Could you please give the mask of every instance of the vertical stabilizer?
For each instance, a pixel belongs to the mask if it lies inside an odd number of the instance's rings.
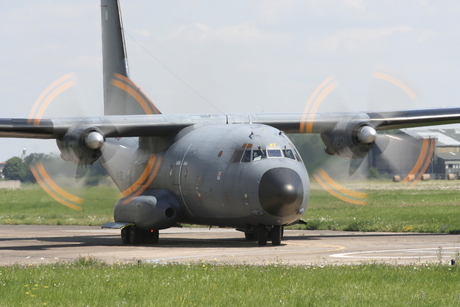
[[[103,77],[104,99],[104,115],[125,115],[148,114],[156,114],[160,113],[150,100],[128,77],[128,66],[126,48],[124,38],[120,9],[118,0],[101,0],[102,45],[103,55]]]

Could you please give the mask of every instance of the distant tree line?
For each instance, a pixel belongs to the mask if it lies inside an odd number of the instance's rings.
[[[316,170],[321,167],[325,165],[330,157],[324,150],[325,146],[319,134],[293,134],[293,135],[289,135],[289,137],[293,142],[302,158],[305,165],[309,173],[312,174]],[[380,174],[377,168],[374,167],[370,167],[367,172],[367,178],[372,179],[385,179],[389,178],[388,173]],[[400,130],[392,130],[386,133],[389,134],[393,134],[398,132]],[[348,163],[345,160],[344,163]]]
[[[324,152],[325,145],[321,139],[320,135],[316,134],[293,134],[288,136],[292,141],[296,147],[309,173],[311,173],[325,163],[330,156]]]

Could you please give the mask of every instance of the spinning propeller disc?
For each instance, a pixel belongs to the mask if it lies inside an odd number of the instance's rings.
[[[63,188],[62,181],[60,184],[56,183],[63,180],[56,173],[56,165],[45,160],[43,161],[37,161],[30,166],[31,171],[36,180],[48,195],[63,205],[76,210],[82,210],[82,206],[84,202],[84,198],[74,195]],[[30,110],[28,118],[28,122],[38,125],[46,112],[58,96],[70,88],[77,84],[74,74],[68,74],[61,77],[49,85],[39,96]],[[128,203],[133,198],[143,193],[154,179],[160,167],[162,158],[161,155],[150,154],[145,168],[136,181],[130,186],[121,192],[120,197],[125,197],[124,202]],[[136,84],[126,77],[115,73],[111,83],[116,88],[124,91],[132,98],[131,102],[139,104],[145,114],[159,114],[158,110],[151,101]],[[86,174],[87,168],[83,166],[78,166],[68,162],[61,162],[71,166],[75,169],[73,173],[76,179],[80,179]],[[112,144],[106,143],[106,147]]]
[[[313,176],[320,186],[333,196],[348,203],[360,205],[367,205],[368,194],[350,189],[338,183],[337,176],[330,175],[341,168],[335,165],[331,167],[320,167],[314,172]],[[317,114],[321,105],[332,91],[337,88],[338,84],[332,76],[325,79],[313,92],[306,104],[300,126],[300,133],[313,133],[313,120]],[[407,188],[412,188],[422,177],[430,163],[434,153],[435,143],[435,139],[422,139],[419,155],[413,167],[401,182],[407,184]],[[419,95],[417,89],[402,77],[393,72],[379,71],[374,71],[371,76],[378,80],[382,80],[399,88],[413,101],[417,100]],[[349,164],[349,174],[345,178],[348,183],[351,177],[360,167],[364,159],[353,159],[347,160],[340,158],[343,162]],[[378,134],[376,140],[376,150],[382,154],[386,149],[390,140],[389,136]],[[342,176],[348,172],[340,170]],[[344,119],[345,121],[351,119]],[[384,157],[388,159],[391,157]]]

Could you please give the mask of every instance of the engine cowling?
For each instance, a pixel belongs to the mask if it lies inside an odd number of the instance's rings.
[[[102,155],[101,149],[105,142],[105,138],[102,132],[98,128],[92,127],[86,127],[84,128],[76,127],[70,130],[62,137],[56,140],[58,146],[61,153],[61,158],[66,161],[71,162],[77,165],[91,165]]]
[[[374,146],[377,135],[375,128],[367,123],[359,122],[339,122],[332,130],[321,134],[321,138],[326,146],[325,149],[326,153],[333,155],[337,155],[343,158],[347,159],[364,158]]]
[[[115,206],[114,211],[114,218],[115,222],[131,222],[141,229],[165,229],[174,226],[177,222],[180,216],[180,205],[172,193],[164,189],[154,189],[152,190],[146,190],[142,195],[129,199],[129,197],[120,199]]]

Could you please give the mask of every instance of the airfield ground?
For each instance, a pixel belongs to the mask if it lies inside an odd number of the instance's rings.
[[[148,262],[153,263],[184,263],[201,261],[231,264],[271,264],[276,263],[301,265],[318,264],[357,264],[369,262],[386,263],[447,263],[459,257],[460,245],[460,235],[452,234],[388,233],[369,233],[315,230],[287,230],[281,246],[272,246],[260,247],[254,242],[246,241],[242,233],[229,229],[185,228],[175,228],[166,230],[161,233],[160,244],[155,246],[144,245],[138,246],[121,245],[119,231],[103,229],[95,226],[55,226],[33,225],[0,225],[0,265],[49,263],[74,260],[80,257],[92,257],[110,263]]]
[[[18,190],[0,190],[0,265],[19,263],[35,263],[73,260],[80,256],[92,256],[111,263],[136,261],[165,262],[216,261],[228,263],[248,263],[261,264],[279,262],[293,264],[330,263],[360,263],[364,261],[394,263],[435,262],[446,261],[458,257],[460,246],[460,219],[458,219],[459,181],[440,181],[420,182],[410,189],[403,185],[386,181],[367,181],[364,186],[369,193],[369,204],[365,206],[352,205],[336,199],[325,192],[313,183],[309,207],[304,217],[307,222],[307,229],[286,230],[282,246],[259,247],[255,242],[246,241],[243,234],[232,229],[204,228],[175,228],[161,231],[160,244],[156,246],[125,246],[120,243],[119,231],[102,229],[98,226],[112,220],[112,209],[117,197],[117,191],[110,187],[92,187],[85,190],[85,203],[82,211],[73,210],[56,203],[36,185],[26,186]],[[20,224],[42,224],[38,225],[24,225]]]

